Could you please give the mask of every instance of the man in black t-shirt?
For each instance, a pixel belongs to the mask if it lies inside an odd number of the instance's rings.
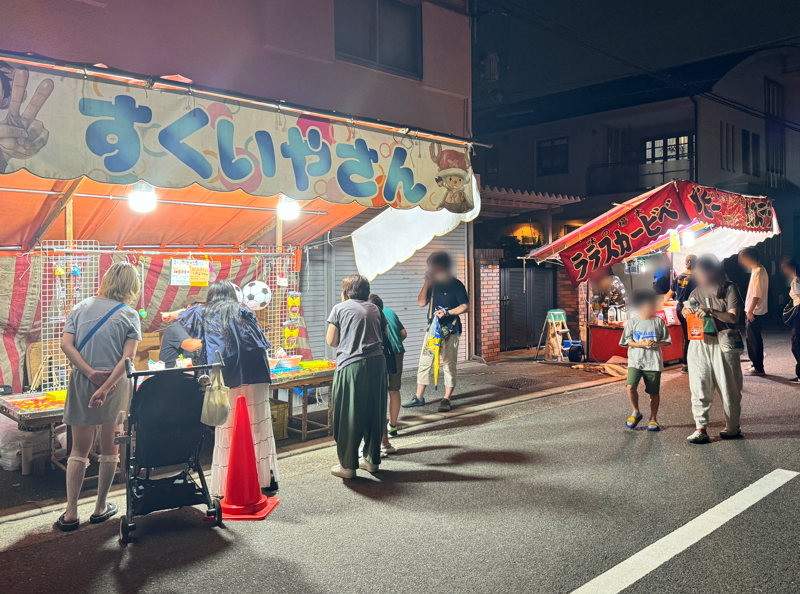
[[[418,297],[418,305],[428,309],[428,327],[432,324],[435,315],[438,319],[443,334],[439,351],[440,366],[444,372],[445,393],[439,407],[440,412],[450,411],[451,405],[451,397],[456,384],[456,369],[458,354],[458,346],[462,330],[462,326],[459,314],[467,312],[469,300],[465,285],[451,274],[452,263],[448,254],[444,252],[434,252],[427,260],[428,265],[423,286]],[[428,337],[426,334],[420,358],[417,380],[416,396],[402,406],[405,408],[425,406],[424,394],[434,362],[434,353],[428,345]]]
[[[684,301],[688,301],[691,294],[697,286],[693,271],[695,264],[697,260],[697,256],[691,254],[686,257],[685,263],[686,267],[686,271],[678,276],[674,279],[670,290],[665,297],[665,300],[675,300],[677,317],[682,327],[684,336],[683,349],[683,361],[684,365],[681,371],[683,373],[688,373],[687,356],[689,341],[686,320],[682,313]]]
[[[176,361],[181,355],[188,356],[202,347],[202,341],[192,338],[185,328],[184,328],[176,319],[168,325],[162,337],[159,359],[164,362],[166,368],[174,368],[176,365]],[[187,298],[184,304],[184,310],[205,302],[200,296],[193,296]]]

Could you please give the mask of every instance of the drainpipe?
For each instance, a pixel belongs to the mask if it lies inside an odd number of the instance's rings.
[[[698,156],[699,134],[699,106],[695,94],[689,97],[694,106],[694,130],[693,165],[693,181],[699,184],[699,160]]]

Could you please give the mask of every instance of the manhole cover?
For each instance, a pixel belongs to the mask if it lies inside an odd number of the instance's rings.
[[[505,388],[521,390],[533,387],[539,384],[539,381],[531,378],[522,377],[512,379],[499,382],[494,382],[493,385]]]

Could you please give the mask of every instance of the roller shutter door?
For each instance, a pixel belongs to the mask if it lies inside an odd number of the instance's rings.
[[[462,225],[446,235],[436,238],[407,261],[399,263],[390,270],[374,279],[371,284],[372,292],[379,294],[387,307],[394,310],[408,331],[408,337],[405,343],[407,353],[404,365],[406,369],[415,369],[425,335],[427,310],[417,306],[417,296],[422,284],[428,256],[435,251],[447,251],[453,259],[456,275],[467,287],[466,226]],[[358,273],[351,239],[347,237],[356,229],[377,215],[379,211],[367,211],[336,228],[331,234],[331,243],[329,247],[309,251],[311,258],[311,269],[308,286],[313,298],[322,293],[321,289],[314,289],[311,285],[329,278],[328,302],[324,315],[318,311],[311,313],[306,309],[308,331],[314,356],[318,357],[325,353],[324,346],[325,321],[329,310],[339,299],[339,289],[341,281],[345,276]],[[466,360],[469,324],[468,315],[462,315],[464,330],[459,347],[459,360]],[[301,282],[306,278],[306,271],[302,271]],[[320,252],[325,255],[314,257],[314,252]],[[328,352],[326,356],[330,357],[334,353]]]

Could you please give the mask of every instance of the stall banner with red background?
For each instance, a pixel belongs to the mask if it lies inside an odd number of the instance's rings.
[[[624,259],[645,247],[676,226],[688,224],[690,221],[674,187],[670,184],[652,195],[633,209],[616,219],[611,221],[590,235],[561,252],[561,259],[572,281],[575,286],[586,280],[595,272],[606,268]]]
[[[764,197],[744,196],[698,185],[692,182],[681,181],[668,184],[658,189],[633,208],[603,225],[586,237],[560,252],[560,257],[573,284],[577,286],[597,272],[625,259],[650,245],[670,230],[697,221],[739,230],[766,232],[773,230],[773,211],[771,199]]]
[[[737,230],[768,232],[773,230],[773,211],[771,199],[765,197],[745,196],[707,187],[699,186],[690,182],[677,182],[682,201],[687,213],[693,214],[695,220]]]

